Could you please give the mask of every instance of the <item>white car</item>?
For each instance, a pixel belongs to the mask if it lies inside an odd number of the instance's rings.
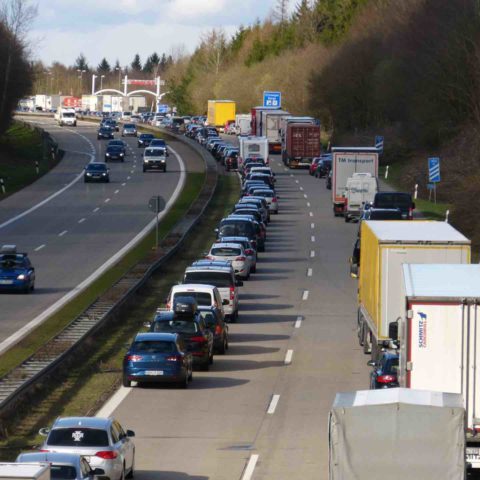
[[[246,254],[243,245],[239,243],[222,243],[213,244],[206,258],[210,260],[227,260],[231,262],[236,275],[244,279],[248,279],[250,275],[252,266],[251,259]]]
[[[199,306],[203,306],[214,307],[222,310],[225,315],[224,307],[224,303],[219,292],[218,288],[212,285],[202,284],[180,284],[172,287],[167,298],[166,307],[168,310],[173,311],[174,302],[176,297],[182,297],[189,296],[194,298]]]
[[[267,201],[268,207],[270,212],[274,214],[278,214],[279,209],[278,202],[278,198],[273,190],[261,188],[262,189],[253,189],[253,196],[257,196],[263,197]]]

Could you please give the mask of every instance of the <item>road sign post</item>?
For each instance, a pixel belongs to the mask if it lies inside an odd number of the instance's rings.
[[[159,242],[159,213],[164,210],[165,206],[165,201],[162,196],[152,196],[149,201],[148,208],[155,213],[156,223],[156,237],[154,249],[158,248]]]
[[[382,136],[378,136],[378,134],[375,138],[375,147],[378,151],[379,153],[383,153],[384,147],[384,137]]]
[[[433,183],[433,187],[434,203],[437,204],[436,193],[436,185],[441,181],[440,166],[440,157],[428,157],[429,180],[430,183]]]
[[[263,94],[263,106],[266,107],[281,108],[281,92],[268,91],[264,91]]]

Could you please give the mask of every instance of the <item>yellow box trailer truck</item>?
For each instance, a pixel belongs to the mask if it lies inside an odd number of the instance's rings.
[[[226,122],[230,120],[235,120],[236,114],[236,105],[234,101],[228,100],[208,100],[207,121],[208,125],[218,128],[222,132],[224,131]]]

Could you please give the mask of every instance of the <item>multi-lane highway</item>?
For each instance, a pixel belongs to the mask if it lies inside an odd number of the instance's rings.
[[[147,206],[149,198],[153,195],[162,195],[167,201],[180,192],[186,170],[201,170],[203,166],[201,159],[185,146],[176,142],[171,143],[175,152],[169,158],[168,173],[142,172],[142,150],[137,148],[136,138],[125,138],[128,145],[125,163],[109,163],[111,181],[107,184],[84,183],[82,172],[86,162],[97,160],[103,161],[107,141],[98,141],[96,137],[97,125],[80,121],[77,128],[57,127],[52,119],[39,119],[34,121],[51,133],[65,152],[64,158],[56,168],[33,184],[0,203],[0,244],[16,244],[19,250],[28,252],[36,269],[36,292],[30,295],[16,294],[2,294],[0,313],[0,343],[44,312],[78,286],[124,247],[152,221],[153,217]]]
[[[226,356],[216,356],[210,372],[195,372],[193,382],[187,391],[167,388],[122,388],[98,415],[114,414],[125,426],[136,431],[136,478],[153,480],[190,479],[200,480],[328,478],[328,449],[327,426],[328,413],[336,392],[368,388],[368,367],[356,339],[356,282],[349,277],[347,261],[357,227],[333,217],[330,196],[322,181],[309,176],[306,171],[287,171],[276,158],[272,165],[277,174],[277,190],[280,197],[280,215],[273,216],[268,228],[267,252],[261,254],[257,272],[242,288],[239,323],[230,325],[230,348]]]

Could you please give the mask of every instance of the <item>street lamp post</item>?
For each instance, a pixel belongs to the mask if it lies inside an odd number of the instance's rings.
[[[101,85],[100,88],[102,91],[103,87],[103,80],[105,77],[105,75],[101,75],[100,78]]]
[[[115,70],[118,71],[118,84],[119,86],[118,88],[120,91],[121,87],[121,67],[115,67]]]
[[[77,73],[78,72],[81,74],[79,75],[80,81],[80,93],[82,93],[83,87],[83,73],[87,72],[86,71],[85,69],[77,69]]]

